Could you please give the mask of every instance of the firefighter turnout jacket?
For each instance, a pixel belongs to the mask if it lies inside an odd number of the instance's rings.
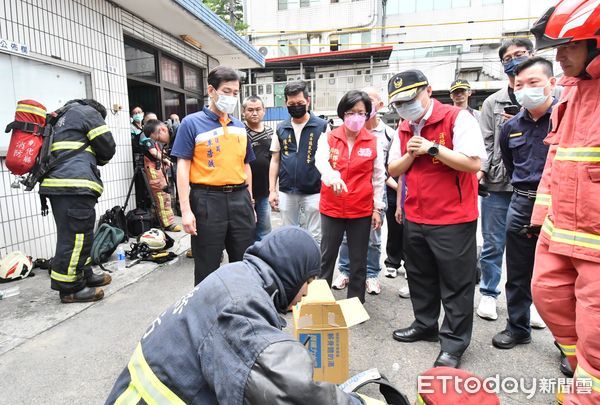
[[[97,166],[101,166],[107,163],[115,153],[116,146],[110,130],[99,112],[91,106],[76,103],[59,118],[54,127],[55,131],[51,149],[52,159],[58,159],[63,155],[79,148],[84,144],[88,145],[84,150],[61,162],[48,173],[41,182],[39,191],[41,195],[86,195],[98,197],[103,193],[103,186]]]
[[[561,98],[554,108],[551,117],[551,130],[545,141],[550,147],[545,167],[539,187],[532,217],[532,224],[542,226],[541,237],[549,241],[549,252],[600,263],[600,197],[600,133],[598,129],[598,122],[600,90],[600,55],[587,66],[588,79],[565,77],[559,83],[565,87]]]
[[[106,405],[163,404],[233,405],[268,404],[357,405],[363,404],[356,395],[345,393],[334,384],[314,381],[312,357],[302,344],[283,331],[285,320],[279,315],[285,312],[305,281],[319,273],[320,267],[319,247],[309,233],[297,227],[280,227],[246,250],[243,260],[225,265],[208,276],[190,292],[156,318],[139,342],[127,366],[120,375],[106,401]],[[293,255],[283,254],[293,247]]]

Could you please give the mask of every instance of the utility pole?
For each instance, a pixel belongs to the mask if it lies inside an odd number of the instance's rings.
[[[386,17],[387,11],[387,0],[382,0],[381,4],[382,6],[382,12],[381,23],[382,27],[381,32],[381,45],[382,47],[386,40],[385,36],[386,34],[386,28],[385,28],[387,21],[387,15]]]
[[[229,0],[229,15],[230,19],[229,23],[232,28],[235,28],[235,19],[236,21],[235,12],[235,0]]]

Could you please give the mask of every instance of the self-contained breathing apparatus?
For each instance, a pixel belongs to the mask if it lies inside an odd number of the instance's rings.
[[[41,104],[33,100],[23,100],[18,102],[14,121],[7,125],[5,132],[12,132],[6,159],[7,168],[18,177],[18,182],[12,186],[18,188],[19,183],[24,185],[26,191],[32,191],[37,183],[42,181],[47,174],[57,165],[81,152],[91,145],[85,141],[80,147],[62,155],[56,159],[52,157],[51,151],[55,130],[55,126],[63,115],[76,104],[89,105],[95,109],[105,118],[107,114],[106,108],[96,101],[91,99],[78,99],[69,101],[62,107],[50,113],[46,113],[46,108]],[[48,211],[46,201],[42,198],[42,215],[47,215]]]

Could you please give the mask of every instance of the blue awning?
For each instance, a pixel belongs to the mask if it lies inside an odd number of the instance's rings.
[[[264,67],[265,63],[264,57],[245,39],[236,33],[234,29],[198,0],[112,0],[115,4],[127,10],[141,19],[169,34],[177,38],[184,36],[193,38],[202,52],[219,61],[220,64],[229,66],[236,69],[255,68]]]
[[[264,66],[265,62],[264,56],[257,51],[251,44],[236,33],[235,30],[199,0],[173,0],[183,7],[199,19],[210,27],[224,39],[232,43],[242,52],[255,61],[261,66]]]

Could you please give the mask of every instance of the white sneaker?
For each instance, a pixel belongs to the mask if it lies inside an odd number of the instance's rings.
[[[546,324],[545,323],[539,314],[535,306],[535,305],[532,304],[530,308],[530,326],[535,329],[542,329],[546,328]]]
[[[376,295],[381,293],[381,286],[379,281],[378,278],[374,277],[368,277],[366,281],[366,289],[367,293]]]
[[[476,312],[478,316],[484,319],[491,320],[496,320],[498,317],[496,307],[497,299],[493,297],[484,295],[481,298],[479,305]]]
[[[349,282],[349,277],[342,273],[340,273],[336,278],[332,284],[332,288],[338,290],[342,290],[346,288]]]
[[[398,293],[401,298],[410,298],[410,293],[408,285],[405,285],[407,286],[401,288]]]
[[[384,275],[389,278],[396,278],[398,274],[398,270],[396,268],[392,267],[386,267],[385,273]]]

